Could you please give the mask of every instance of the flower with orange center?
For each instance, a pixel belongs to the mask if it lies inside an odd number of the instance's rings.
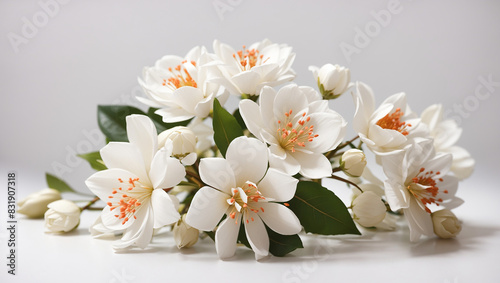
[[[182,181],[185,175],[185,169],[177,159],[170,157],[172,152],[172,145],[170,141],[163,147],[158,150],[158,138],[154,124],[147,116],[139,115],[127,116],[127,134],[130,142],[111,142],[99,151],[102,159],[108,169],[95,173],[86,180],[86,184],[90,190],[106,203],[100,218],[93,226],[92,232],[94,236],[102,233],[123,232],[123,237],[114,244],[115,249],[124,249],[134,246],[145,248],[149,243],[153,234],[153,229],[162,227],[176,222],[180,216],[177,210],[178,200],[164,191],[175,186]]]
[[[402,210],[408,222],[410,229],[410,237],[411,241],[418,240],[421,235],[433,236],[433,226],[431,217],[431,213],[441,206],[450,209],[459,206],[462,202],[459,198],[455,197],[458,185],[458,179],[451,175],[447,174],[451,165],[452,157],[450,154],[435,154],[433,146],[433,141],[428,139],[417,139],[414,143],[408,146],[402,151],[389,155],[382,156],[382,164],[384,171],[388,178],[384,184],[387,201],[393,211]]]
[[[346,123],[340,115],[328,107],[328,101],[322,100],[320,95],[311,88],[294,85],[282,87],[278,92],[269,87],[262,88],[258,104],[250,100],[241,100],[239,107],[241,115],[250,132],[259,139],[269,144],[270,156],[270,165],[292,175],[300,172],[304,176],[310,178],[320,178],[332,175],[332,167],[329,160],[322,154],[335,148],[342,140],[344,136]]]
[[[156,62],[154,66],[144,68],[142,78],[139,78],[139,82],[143,89],[146,97],[138,97],[138,100],[151,107],[159,108],[155,113],[163,117],[164,122],[176,122],[186,120],[195,117],[204,118],[208,116],[212,107],[214,99],[218,98],[221,104],[224,104],[229,94],[218,84],[211,82],[212,78],[221,76],[216,66],[212,66],[215,59],[213,54],[209,54],[205,47],[195,47],[184,57],[169,55],[165,56]]]
[[[268,168],[267,146],[256,138],[238,137],[231,142],[226,153],[226,158],[206,158],[201,160],[199,168],[201,178],[207,185],[199,190],[194,197],[186,217],[186,223],[199,230],[212,231],[219,223],[215,236],[216,247],[218,255],[222,259],[228,258],[234,255],[240,226],[244,225],[247,238],[258,260],[269,255],[269,238],[264,223],[271,229],[279,234],[288,235],[297,234],[301,229],[300,222],[293,212],[280,202],[288,201],[294,196],[298,180],[273,168]],[[225,214],[226,218],[220,222]]]
[[[352,93],[356,108],[356,110],[353,121],[353,126],[355,130],[359,135],[361,140],[375,153],[379,155],[390,153],[403,148],[407,145],[411,143],[414,138],[419,137],[427,137],[428,133],[427,127],[421,123],[416,114],[411,111],[406,102],[406,95],[403,93],[398,93],[388,97],[376,110],[374,96],[372,90],[366,85],[360,82],[356,82],[356,90]]]
[[[217,81],[226,87],[232,94],[245,97],[254,96],[259,95],[261,89],[265,86],[276,86],[295,79],[295,72],[290,68],[295,58],[295,53],[292,53],[292,48],[286,45],[272,43],[267,39],[260,42],[256,42],[248,47],[244,45],[242,50],[235,50],[230,46],[216,40],[213,44],[214,52],[219,58],[221,62],[218,67],[222,75]]]

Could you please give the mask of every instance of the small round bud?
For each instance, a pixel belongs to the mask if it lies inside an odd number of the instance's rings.
[[[50,232],[61,233],[68,232],[76,228],[80,221],[80,216],[81,210],[76,204],[71,201],[62,199],[51,203],[48,206],[49,209],[45,212],[45,226]]]
[[[460,233],[461,229],[461,224],[457,218],[454,213],[447,209],[443,209],[435,212],[431,214],[434,229],[434,233],[441,238],[450,238],[454,237]]]
[[[361,176],[367,163],[365,155],[362,150],[354,149],[350,149],[345,152],[342,156],[340,162],[340,167],[343,171],[343,172],[352,177],[357,177]]]
[[[24,199],[18,202],[18,208],[17,212],[25,215],[30,218],[40,218],[44,216],[44,214],[48,209],[47,205],[50,203],[61,199],[61,195],[59,191],[49,188],[47,188],[37,192],[29,195]]]
[[[372,227],[378,224],[383,221],[386,215],[386,206],[382,201],[380,197],[373,192],[368,191],[361,194],[354,199],[352,203],[353,218],[356,222],[365,227]]]
[[[350,84],[350,70],[347,68],[338,65],[326,64],[319,68],[313,66],[309,67],[309,70],[312,71],[315,78],[318,84],[318,87],[324,99],[333,99],[337,98],[346,91]]]
[[[199,235],[199,230],[192,227],[185,222],[186,213],[184,214],[178,222],[174,225],[173,230],[174,234],[174,238],[178,248],[188,248],[194,245],[198,241]]]

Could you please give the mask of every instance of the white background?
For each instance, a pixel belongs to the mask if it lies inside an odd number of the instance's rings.
[[[498,190],[494,179],[498,173],[500,82],[500,1],[272,1],[228,0],[184,1],[84,1],[24,1],[2,0],[0,4],[0,87],[3,100],[0,104],[0,169],[2,184],[8,170],[17,170],[19,178],[19,198],[45,187],[44,172],[60,175],[79,191],[86,191],[83,181],[93,172],[84,162],[74,158],[74,154],[97,150],[104,144],[102,136],[95,136],[97,104],[127,104],[142,107],[133,98],[141,93],[136,81],[144,66],[149,66],[165,54],[183,55],[195,45],[206,45],[210,50],[214,38],[238,48],[266,38],[292,46],[297,55],[294,65],[298,84],[314,86],[315,82],[307,69],[309,65],[338,64],[350,67],[353,81],[363,81],[372,87],[379,102],[394,93],[404,91],[413,110],[419,113],[430,104],[442,103],[450,118],[455,118],[464,130],[459,144],[470,151],[477,163],[474,175],[461,184],[458,194],[467,202],[455,212],[464,222],[464,231],[456,240],[447,242],[431,239],[418,244],[408,244],[405,227],[396,233],[378,235],[370,242],[370,232],[362,239],[321,239],[305,237],[306,248],[284,259],[274,258],[265,263],[254,263],[251,252],[241,251],[232,262],[218,262],[212,243],[205,241],[192,251],[182,253],[173,248],[160,248],[133,255],[114,255],[109,242],[92,240],[86,230],[97,214],[86,214],[78,231],[72,237],[44,235],[42,221],[20,220],[18,240],[20,245],[18,282],[59,280],[63,282],[71,276],[78,282],[94,279],[98,282],[121,282],[116,274],[127,268],[131,277],[170,280],[186,274],[193,278],[218,277],[221,281],[269,278],[273,281],[297,279],[301,282],[336,279],[394,282],[424,280],[428,282],[469,282],[475,278],[482,282],[496,282],[500,276],[493,262],[500,260],[499,225]],[[354,108],[349,94],[330,105],[351,122]],[[315,257],[315,248],[321,248],[324,242],[335,248],[325,257]],[[5,193],[1,193],[0,216],[5,224]],[[295,265],[309,270],[306,274],[288,273]],[[340,47],[350,45],[356,53],[346,54]],[[6,278],[6,268],[1,259],[0,278]],[[158,242],[173,244],[168,233]],[[485,87],[480,78],[496,82]],[[2,240],[1,252],[6,246]]]

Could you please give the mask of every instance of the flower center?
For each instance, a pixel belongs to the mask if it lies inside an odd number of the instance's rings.
[[[254,221],[253,217],[248,218],[247,211],[249,210],[257,214],[260,211],[264,212],[264,209],[258,205],[259,202],[265,200],[265,197],[263,197],[257,187],[253,182],[247,181],[244,186],[232,189],[232,198],[227,199],[227,203],[233,207],[229,215],[230,218],[235,219],[237,213],[242,213],[244,217],[247,216],[247,218],[243,220],[249,223],[249,221]]]
[[[285,113],[285,121],[278,120],[278,127],[277,131],[278,135],[278,139],[282,148],[294,152],[296,151],[295,146],[305,147],[307,142],[313,142],[314,139],[320,135],[314,133],[314,125],[309,125],[310,117],[306,116],[306,112],[303,113],[301,118],[294,124],[290,121],[292,120],[290,117],[294,111],[290,110]]]
[[[443,182],[443,178],[437,178],[440,172],[429,171],[425,172],[425,168],[421,168],[419,172],[411,181],[407,188],[412,195],[418,200],[422,203],[425,208],[426,212],[431,213],[431,210],[426,206],[432,204],[436,204],[438,207],[442,201],[443,202],[442,198],[435,199],[439,192],[438,182]],[[442,192],[446,194],[448,193],[447,189]]]
[[[186,86],[190,86],[196,88],[197,88],[197,84],[186,69],[186,68],[183,67],[183,64],[187,63],[187,59],[181,63],[182,64],[175,67],[176,68],[169,67],[169,71],[172,75],[169,79],[164,79],[162,85],[165,86],[169,86],[174,88],[175,89]],[[196,66],[196,62],[194,61],[189,62],[194,66]]]
[[[136,219],[135,213],[137,209],[141,204],[140,200],[144,199],[144,194],[137,192],[136,182],[138,182],[140,178],[134,178],[136,179],[129,178],[128,182],[123,181],[121,178],[117,178],[119,182],[124,184],[124,187],[120,187],[116,189],[113,189],[112,194],[108,197],[111,201],[106,203],[109,206],[111,211],[117,210],[114,216],[119,219],[123,219],[122,225],[129,221],[132,217]],[[128,187],[124,189],[126,185]]]
[[[400,119],[404,114],[404,112],[401,112],[400,108],[397,108],[394,113],[390,113],[385,116],[375,123],[382,128],[385,129],[389,129],[398,131],[405,136],[409,134],[408,129],[408,127],[411,127],[411,124],[406,124],[406,122],[401,122]]]
[[[263,61],[263,55],[259,54],[259,50],[255,49],[251,49],[251,50],[246,49],[245,45],[243,45],[243,48],[235,53],[233,53],[233,58],[237,60],[238,61],[240,65],[242,70],[248,70],[252,68],[257,65],[260,65],[266,62],[268,58],[267,59]]]

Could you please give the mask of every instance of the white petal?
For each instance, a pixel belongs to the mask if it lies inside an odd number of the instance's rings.
[[[231,194],[231,189],[236,187],[235,182],[235,178],[234,173],[229,163],[226,159],[220,158],[205,158],[201,159],[199,168],[200,174],[201,179],[207,184],[228,194]]]
[[[283,205],[275,203],[262,203],[261,206],[264,210],[258,213],[267,226],[277,233],[284,235],[293,235],[298,233],[301,231],[302,227],[299,220],[295,214],[289,209]]]
[[[102,200],[106,202],[110,200],[108,197],[112,195],[112,192],[118,188],[123,186],[123,183],[119,181],[119,179],[126,180],[130,178],[134,179],[139,177],[130,172],[122,169],[117,168],[107,169],[108,170],[99,171],[90,176],[85,182],[88,188],[97,196]]]
[[[298,173],[300,169],[300,164],[291,154],[287,153],[285,155],[285,159],[282,158],[272,153],[269,154],[269,159],[270,167],[275,168],[286,173],[290,175],[294,175]],[[268,149],[272,151],[272,148]]]
[[[368,123],[372,114],[375,110],[375,106],[374,97],[373,93],[370,87],[365,84],[360,82],[356,82],[356,88],[354,92],[352,92],[353,99],[356,107],[355,114],[353,120],[353,127],[358,133],[362,133],[366,135],[368,132]]]
[[[391,210],[396,211],[400,209],[409,207],[411,198],[410,194],[404,185],[401,184],[394,180],[389,179],[384,182],[385,188],[386,197],[387,201],[391,208]]]
[[[183,159],[182,157],[181,163],[184,165],[188,166],[192,165],[196,162],[197,158],[197,154],[195,152],[191,152],[186,156]]]
[[[425,210],[421,209],[414,199],[411,199],[410,205],[408,209],[404,209],[404,214],[408,222],[409,227],[410,231],[410,241],[417,241],[421,235],[433,236],[433,226],[431,216],[431,214],[426,212]]]
[[[176,159],[169,156],[168,151],[163,148],[155,155],[152,163],[150,175],[150,178],[154,188],[169,188],[173,187],[181,182],[184,178],[186,173],[183,165]]]
[[[196,193],[186,216],[186,222],[191,226],[197,229],[205,231],[212,231],[219,222],[229,206],[226,201],[230,196],[212,188],[205,186]]]
[[[151,198],[151,202],[153,211],[154,221],[154,227],[155,229],[163,227],[163,226],[171,224],[179,220],[180,216],[178,212],[172,199],[173,196],[169,196],[166,192],[161,189],[157,189],[153,191]]]
[[[291,109],[292,111],[292,116],[299,115],[305,109],[307,109],[308,105],[307,97],[300,90],[297,85],[287,85],[279,90],[275,98],[273,108],[275,118],[276,117],[284,117],[286,112],[288,114]]]
[[[241,214],[237,212],[235,219],[228,217],[220,224],[216,232],[215,237],[216,250],[219,258],[224,259],[232,257],[234,255],[237,245],[236,246],[240,226]]]
[[[297,151],[291,154],[299,163],[301,167],[300,174],[308,178],[316,179],[331,176],[332,172],[332,168],[331,164],[327,158],[322,154],[312,153],[310,154]]]
[[[173,123],[187,120],[194,117],[194,114],[187,111],[182,108],[178,107],[172,107],[168,108],[165,108],[159,109],[155,111],[155,114],[162,116],[162,118],[163,122],[168,123]]]
[[[296,189],[298,182],[298,180],[287,174],[270,167],[262,181],[258,184],[258,188],[264,197],[272,199],[279,202],[289,201],[295,194]]]
[[[240,94],[244,94],[255,95],[256,93],[256,85],[260,82],[261,78],[259,74],[252,71],[245,71],[243,72],[238,74],[232,77],[231,80],[236,86],[239,90]]]
[[[114,243],[113,247],[118,250],[125,249],[130,247],[134,245],[140,248],[145,248],[150,243],[153,233],[153,228],[154,220],[151,214],[152,212],[151,207],[146,207],[135,214],[140,221],[135,221],[133,225],[128,228],[124,233],[122,239]]]
[[[256,260],[258,260],[269,255],[269,237],[265,227],[261,219],[253,212],[248,212],[242,219],[244,223],[245,227],[246,235],[252,249],[255,253]]]
[[[250,181],[256,183],[260,181],[266,172],[268,163],[267,148],[265,144],[254,138],[250,138],[242,136],[235,139],[231,142],[227,150],[226,159],[229,163],[234,173],[237,186],[242,186],[246,181]]]
[[[248,99],[243,99],[245,100],[240,101],[239,105],[240,113],[249,131],[258,138],[261,139],[260,134],[261,129],[263,125],[262,119],[258,105],[254,102]]]
[[[158,140],[157,136],[157,132],[155,127],[153,123],[149,117],[142,115],[130,115],[126,117],[127,135],[130,143],[134,144],[141,152],[146,170],[148,173],[154,154],[156,153]]]
[[[116,168],[120,168],[137,175],[144,184],[150,183],[145,166],[145,163],[142,155],[138,148],[134,145],[129,143],[115,142],[111,142],[101,149],[100,152],[102,159],[105,164],[109,169]]]

